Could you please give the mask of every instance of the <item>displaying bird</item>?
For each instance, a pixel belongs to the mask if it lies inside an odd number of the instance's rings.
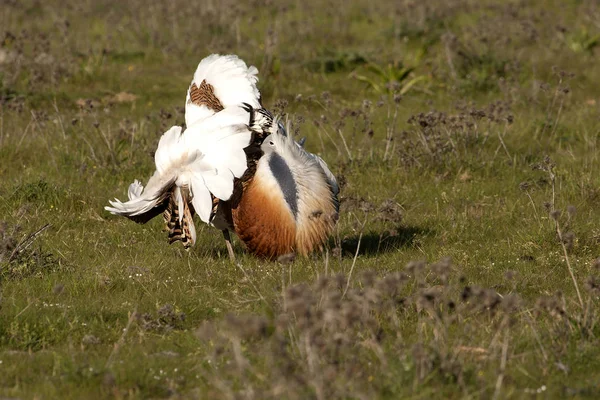
[[[335,178],[321,158],[308,152],[287,133],[283,124],[261,105],[260,94],[256,86],[258,72],[254,66],[249,67],[236,56],[211,55],[200,62],[187,93],[185,117],[187,128],[173,127],[162,136],[155,155],[156,171],[145,188],[136,180],[129,188],[129,201],[124,203],[115,199],[106,209],[114,214],[125,216],[137,222],[144,223],[162,212],[168,229],[170,243],[181,240],[186,248],[194,244],[196,237],[193,216],[197,212],[201,220],[221,230],[225,238],[230,258],[235,259],[228,231],[234,231],[251,253],[262,257],[273,258],[290,253],[308,254],[322,247],[337,221],[338,213],[338,188]]]

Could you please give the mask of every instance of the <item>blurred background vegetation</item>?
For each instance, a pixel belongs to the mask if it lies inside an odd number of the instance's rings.
[[[598,357],[600,265],[600,149],[600,4],[593,0],[547,1],[454,0],[348,1],[56,1],[0,0],[0,398],[358,398],[596,398],[600,395]],[[229,264],[219,232],[200,227],[198,244],[189,252],[168,244],[159,219],[144,226],[110,216],[103,208],[109,198],[121,197],[134,177],[145,181],[153,171],[153,154],[160,135],[172,125],[183,123],[184,95],[199,60],[212,53],[233,53],[258,68],[264,105],[287,118],[298,137],[307,137],[307,148],[326,160],[341,183],[342,214],[326,253],[288,263],[267,262],[247,256],[236,242],[239,264]]]

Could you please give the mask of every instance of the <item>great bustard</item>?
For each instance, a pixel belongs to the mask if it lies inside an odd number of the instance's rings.
[[[193,219],[194,212],[199,214],[201,220],[223,231],[230,258],[234,258],[228,231],[234,231],[251,253],[262,257],[273,258],[290,253],[306,255],[322,246],[333,229],[338,217],[338,187],[335,178],[321,158],[306,151],[288,135],[283,125],[262,107],[257,86],[256,67],[249,67],[236,56],[211,55],[200,62],[187,93],[185,117],[187,128],[173,127],[162,136],[155,155],[156,171],[144,189],[137,180],[129,187],[129,201],[123,203],[115,199],[106,209],[112,213],[125,216],[137,222],[144,223],[162,212],[169,231],[169,242],[181,241],[186,248],[194,244],[196,235]]]

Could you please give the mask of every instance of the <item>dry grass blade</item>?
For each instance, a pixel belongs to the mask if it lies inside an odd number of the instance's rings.
[[[37,238],[47,229],[52,225],[48,223],[40,228],[36,231],[30,234],[21,241],[15,248],[8,259],[9,262],[13,260],[20,254],[32,245]]]
[[[343,292],[342,297],[343,298],[345,297],[350,285],[350,283],[356,262],[360,249],[364,229],[367,223],[367,217],[365,217],[365,219],[362,225],[361,226],[358,240],[357,245],[355,252],[350,270],[348,276],[345,288]]]
[[[112,363],[114,358],[119,351],[125,342],[126,337],[130,329],[133,322],[137,317],[137,308],[129,313],[129,317],[126,325],[123,329],[122,333],[118,341],[114,343],[111,353],[109,355],[105,364],[105,368],[108,368]]]

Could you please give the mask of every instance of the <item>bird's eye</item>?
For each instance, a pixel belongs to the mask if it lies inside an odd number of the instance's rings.
[[[273,146],[276,144],[272,141],[271,141],[268,143],[272,146]]]

